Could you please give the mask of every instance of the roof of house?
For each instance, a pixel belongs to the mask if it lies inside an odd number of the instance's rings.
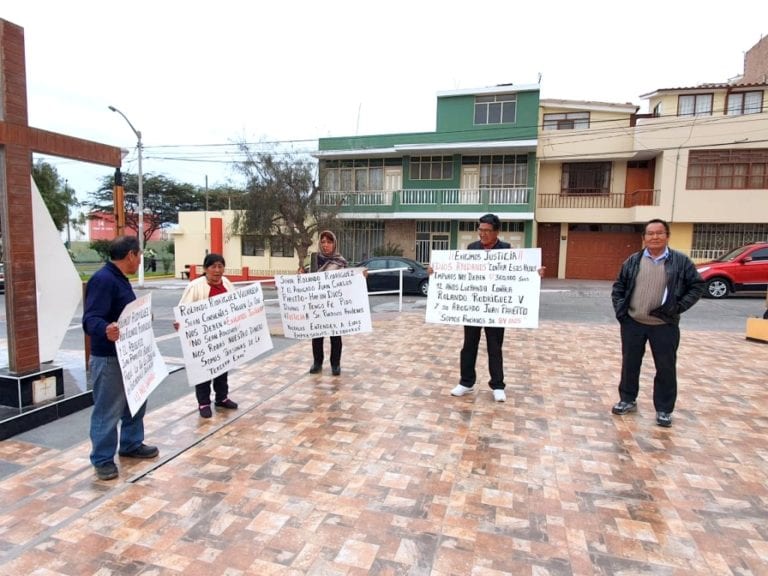
[[[699,92],[703,90],[724,90],[741,91],[753,88],[763,88],[768,87],[767,83],[729,83],[705,83],[694,86],[680,87],[660,88],[646,94],[640,95],[640,98],[649,98],[665,92]]]
[[[606,111],[631,113],[635,113],[639,110],[640,106],[632,103],[615,103],[595,101],[555,99],[541,99],[539,103],[541,107],[563,108],[572,109],[598,111]]]

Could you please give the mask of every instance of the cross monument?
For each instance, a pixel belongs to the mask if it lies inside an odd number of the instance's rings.
[[[33,152],[119,168],[121,164],[121,152],[120,148],[34,128],[28,125],[24,34],[23,28],[0,18],[0,217],[5,258],[5,291],[9,364],[9,374],[21,375],[40,372],[40,362],[36,291],[35,256],[33,238],[31,175]]]

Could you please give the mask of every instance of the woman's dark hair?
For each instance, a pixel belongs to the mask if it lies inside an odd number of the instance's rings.
[[[123,260],[131,252],[138,254],[140,250],[139,242],[137,236],[121,236],[114,239],[111,243],[109,249],[109,254],[110,260],[117,261]]]
[[[225,260],[222,255],[215,253],[210,253],[205,256],[203,263],[203,269],[207,268],[217,263],[221,263],[225,267]]]

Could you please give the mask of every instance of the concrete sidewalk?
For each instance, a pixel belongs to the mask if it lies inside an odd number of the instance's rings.
[[[232,373],[232,396],[242,408],[202,421],[187,396],[147,414],[147,441],[161,447],[158,461],[119,460],[120,478],[110,482],[96,481],[88,459],[87,439],[65,449],[47,448],[15,438],[0,442],[0,459],[17,470],[0,481],[0,572],[6,574],[85,575],[177,574],[330,575],[397,574],[482,576],[600,574],[765,574],[768,563],[768,423],[765,418],[768,348],[735,332],[685,330],[679,354],[680,396],[672,429],[656,427],[650,398],[652,367],[645,366],[637,414],[613,417],[619,362],[618,330],[610,324],[543,320],[538,330],[508,330],[505,345],[508,402],[495,404],[485,383],[486,356],[480,353],[476,393],[458,399],[448,395],[458,378],[459,327],[425,324],[420,312],[376,316],[373,333],[345,338],[341,377],[306,374],[312,357],[308,343],[299,343]]]

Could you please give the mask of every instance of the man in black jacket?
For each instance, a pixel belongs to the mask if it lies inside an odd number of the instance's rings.
[[[639,390],[639,378],[646,342],[649,342],[656,369],[653,396],[657,425],[670,427],[677,394],[676,363],[680,334],[678,325],[680,314],[692,307],[705,292],[705,284],[691,260],[685,254],[668,248],[669,226],[664,220],[654,219],[646,223],[643,235],[644,249],[630,256],[623,264],[612,290],[612,300],[617,319],[620,323],[622,347],[622,368],[619,389],[620,401],[612,407],[612,414],[623,415],[637,410],[636,400]]]

